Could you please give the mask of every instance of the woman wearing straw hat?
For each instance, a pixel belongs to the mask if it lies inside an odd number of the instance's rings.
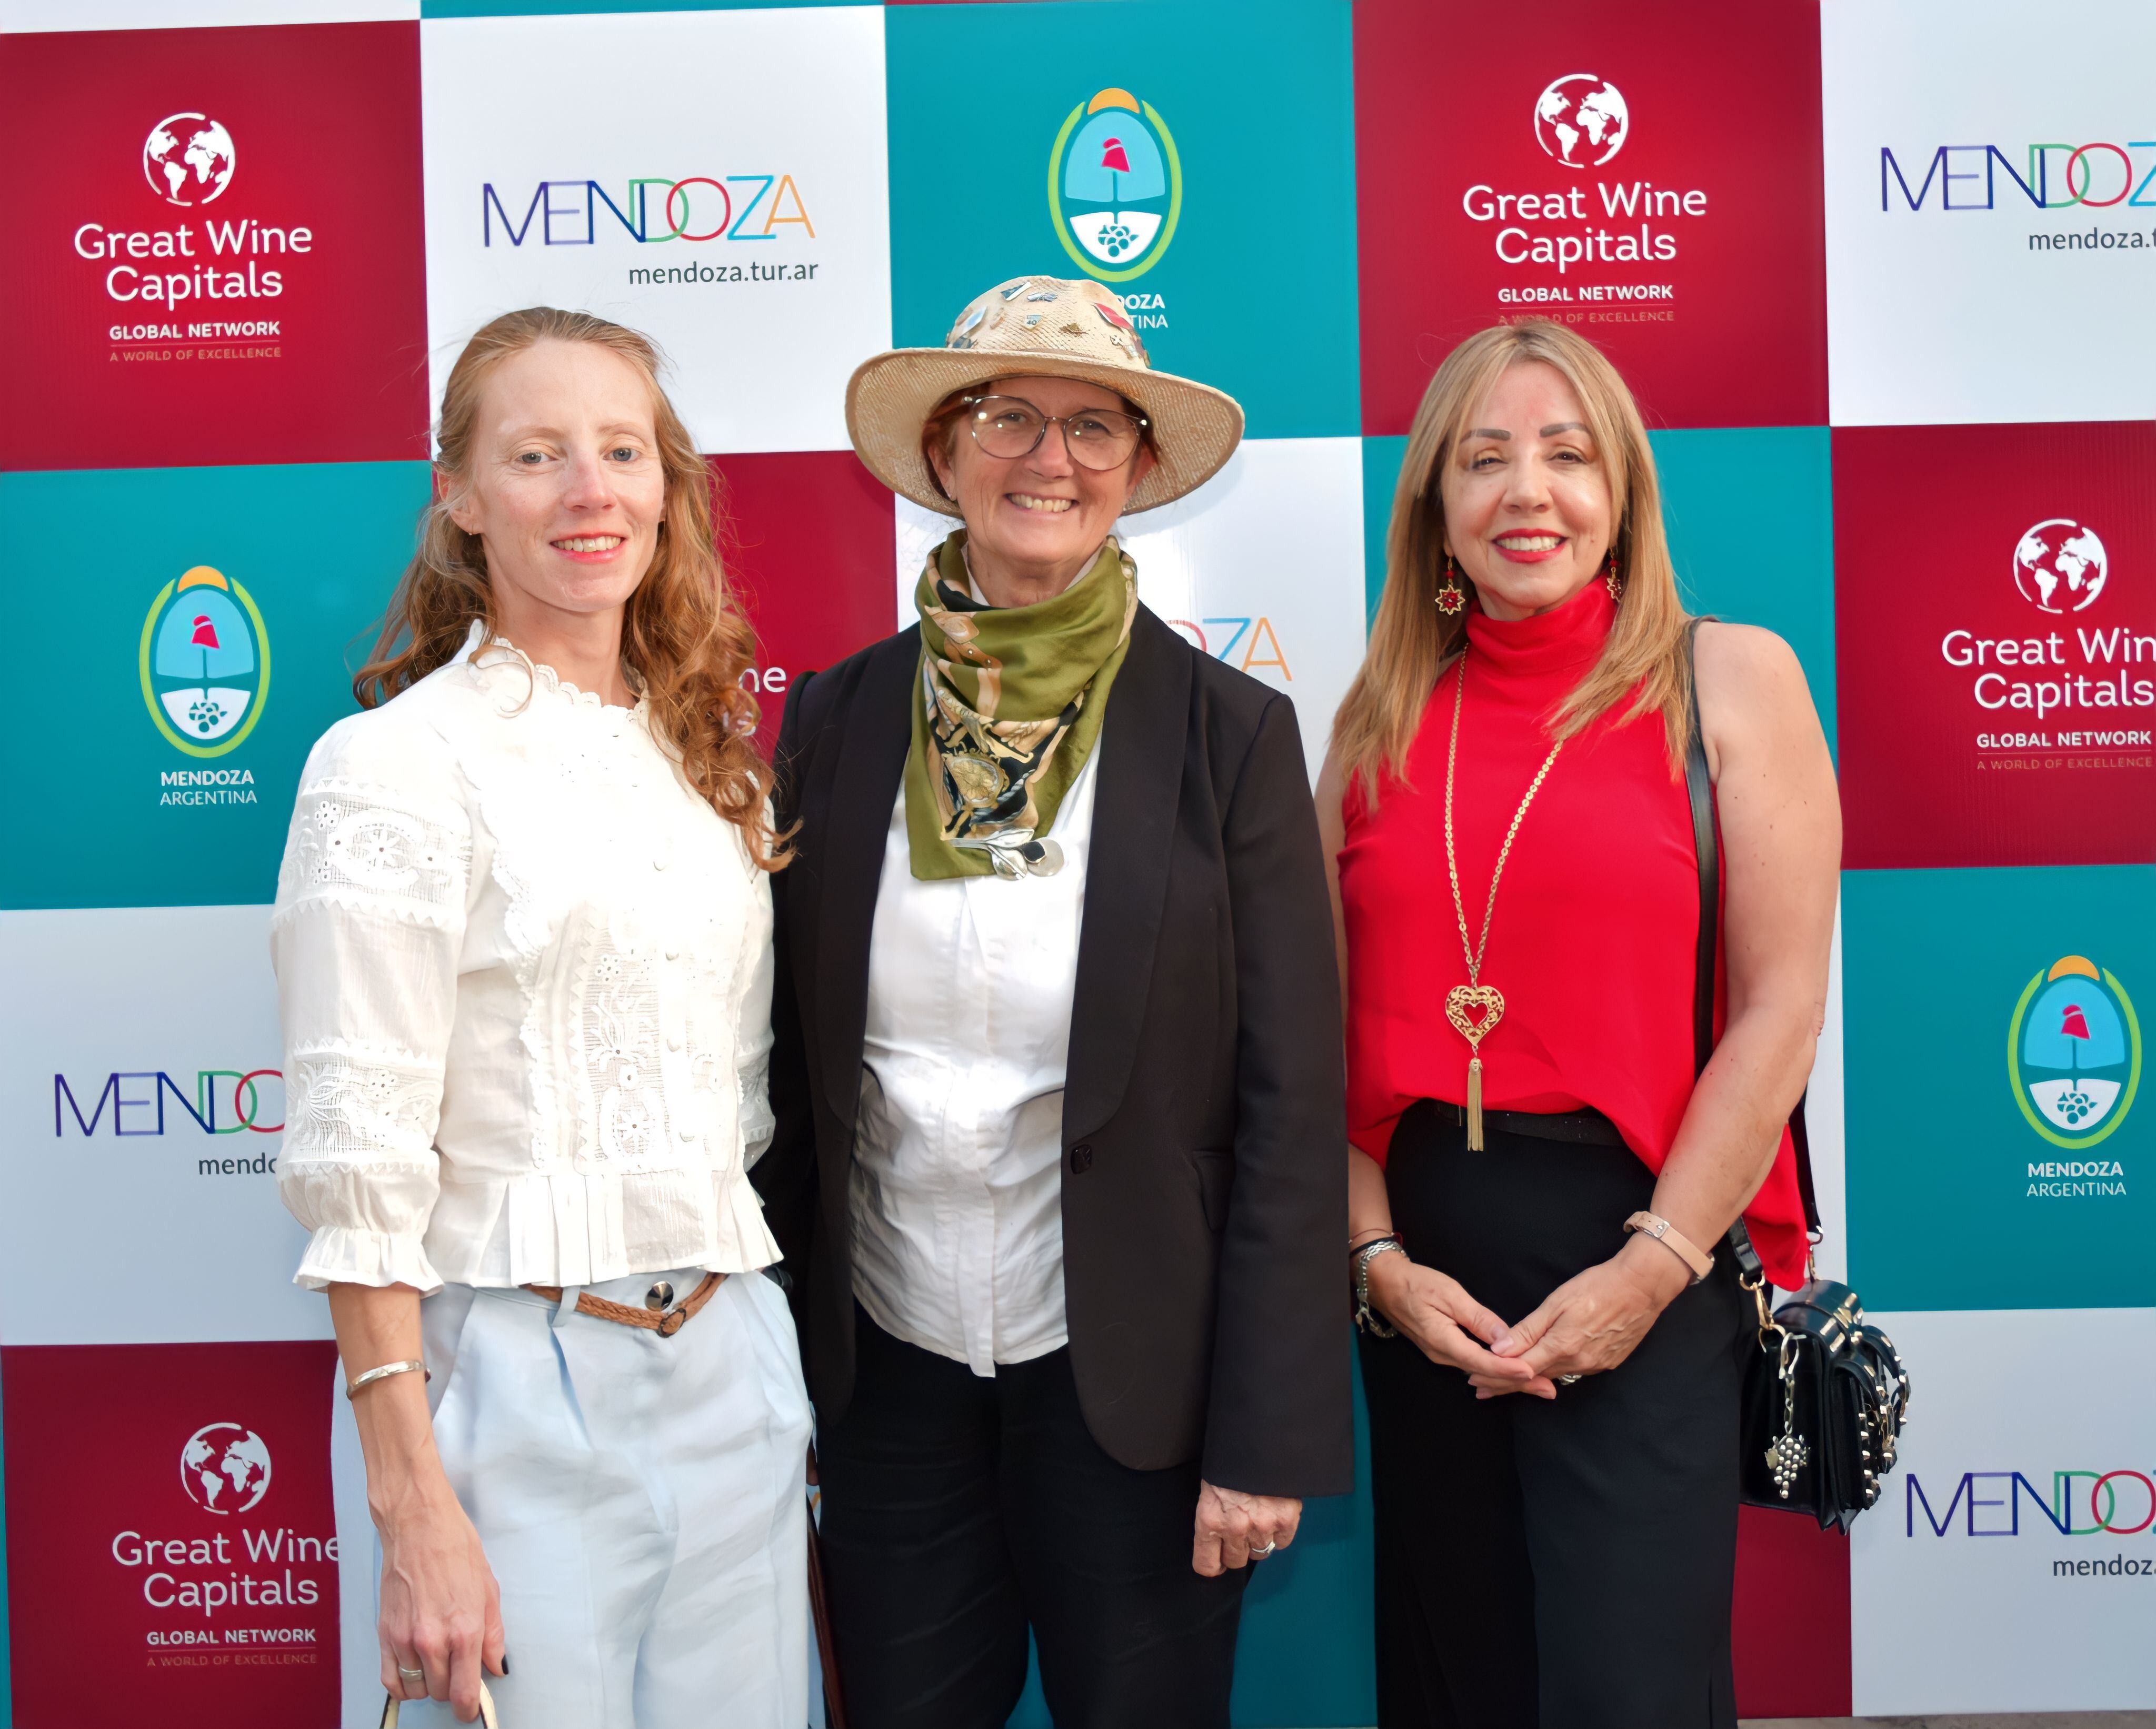
[[[1342,1493],[1352,1479],[1348,1361],[1337,1310],[1346,1196],[1336,1156],[1344,1130],[1329,908],[1301,744],[1289,700],[1199,652],[1137,599],[1135,565],[1110,532],[1117,517],[1180,498],[1220,468],[1240,439],[1241,411],[1218,390],[1154,372],[1116,297],[1092,282],[1027,276],[987,291],[962,312],[942,348],[887,352],[855,372],[846,404],[856,450],[895,491],[963,524],[932,554],[915,589],[917,625],[794,687],[778,746],[781,807],[799,862],[780,879],[774,1146],[757,1171],[782,1243],[808,1262],[804,1315],[824,1491],[823,1536],[840,1668],[856,1729],[1000,1727],[1023,1690],[1031,1632],[1058,1725],[1225,1725],[1245,1564],[1292,1541],[1304,1495]]]

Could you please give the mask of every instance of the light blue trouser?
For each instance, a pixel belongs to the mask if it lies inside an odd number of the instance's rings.
[[[734,1274],[672,1338],[574,1313],[575,1289],[558,1305],[526,1290],[449,1286],[422,1306],[436,1438],[451,1484],[475,1526],[500,1587],[511,1675],[490,1684],[506,1729],[799,1729],[808,1717],[804,1458],[811,1426],[793,1323],[781,1290],[761,1274]],[[636,1306],[659,1278],[685,1298],[704,1275],[690,1268],[593,1284],[593,1294]],[[408,1702],[401,1721],[432,1729],[454,1721],[446,1706]]]

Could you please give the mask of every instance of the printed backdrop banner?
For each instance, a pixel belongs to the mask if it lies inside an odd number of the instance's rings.
[[[1362,275],[1363,428],[1373,434],[1404,433],[1432,366],[1457,339],[1484,326],[1531,316],[1558,320],[1592,338],[1625,368],[1655,425],[1690,426],[1822,423],[1826,383],[1820,178],[1816,13],[1800,5],[1726,12],[1710,31],[1695,0],[1636,0],[1621,8],[1564,12],[1523,40],[1514,13],[1462,0],[1390,3],[1358,11],[1357,129],[1364,270]]]
[[[15,184],[8,267],[0,275],[0,316],[26,335],[10,358],[14,412],[0,430],[0,468],[33,469],[360,461],[422,456],[426,453],[418,44],[408,24],[359,23],[272,28],[35,33],[11,38],[7,55],[13,116],[32,152]]]
[[[722,505],[721,544],[762,638],[752,682],[768,738],[797,682],[910,620],[912,581],[947,522],[880,489],[847,447],[842,391],[853,367],[887,344],[937,344],[974,295],[1019,274],[1082,275],[1113,289],[1158,366],[1226,388],[1246,407],[1249,441],[1194,496],[1122,525],[1147,601],[1194,646],[1293,699],[1314,777],[1384,579],[1384,536],[1414,414],[1433,368],[1460,337],[1499,321],[1552,317],[1604,347],[1642,400],[1687,604],[1784,636],[1799,658],[1842,776],[1848,868],[1810,1109],[1828,1276],[1848,1276],[1904,1346],[1917,1392],[1902,1468],[1849,1541],[1767,1511],[1743,1522],[1734,1637],[1744,1716],[2156,1707],[2144,1610],[2156,1551],[2156,1396],[2148,1387],[2151,1147],[2141,1016],[2155,998],[2156,347],[2141,332],[2156,219],[2155,119],[2144,90],[2156,21],[2137,0],[1785,0],[1763,8],[1670,0],[1515,19],[1456,0],[996,0],[953,5],[556,0],[0,0],[14,202],[0,308],[16,338],[0,452],[0,506],[34,566],[11,598],[16,718],[0,738],[18,820],[0,857],[1,1729],[157,1723],[361,1729],[378,1713],[372,1531],[323,1300],[290,1284],[301,1236],[276,1198],[284,1068],[265,934],[285,821],[307,749],[342,713],[429,494],[429,418],[464,342],[490,316],[534,303],[586,309],[649,332]],[[1309,1507],[1299,1542],[1260,1568],[1246,1599],[1234,1721],[1288,1729],[1374,1721],[1368,1470],[1355,1495]],[[1581,889],[1622,917],[1624,888],[1583,857]],[[1815,1631],[1799,1652],[1771,1634],[1795,1600]],[[1011,1721],[1046,1729],[1037,1685]]]
[[[535,304],[584,307],[651,334],[677,363],[676,404],[706,451],[844,449],[842,385],[855,363],[889,341],[891,294],[886,190],[883,8],[870,7],[430,20],[421,27],[425,152],[428,332],[434,401],[471,331],[499,313]]]
[[[2110,863],[2156,857],[2156,424],[2117,421],[2102,425],[1895,426],[1834,430],[1838,571],[1847,591],[1877,599],[1840,612],[1845,735],[1851,748],[1843,785],[1851,867]]]
[[[1830,4],[1823,8],[1825,167],[1832,419],[1836,425],[2143,420],[2156,394],[2156,336],[2133,312],[2156,260],[2156,105],[2142,71],[2156,49],[2156,13],[2127,0],[1893,0],[1888,4]]]

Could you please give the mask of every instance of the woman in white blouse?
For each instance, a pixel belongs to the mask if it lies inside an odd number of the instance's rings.
[[[768,1140],[773,842],[743,672],[753,643],[714,553],[707,471],[660,385],[647,341],[588,315],[539,309],[501,317],[476,334],[449,376],[439,430],[436,497],[352,716],[326,733],[306,764],[272,921],[291,1104],[280,1189],[311,1237],[297,1279],[328,1294],[380,1540],[382,1675],[393,1693],[475,1716],[484,1669],[514,1726],[798,1729],[807,1712],[803,1463],[809,1419],[792,1325],[778,1287],[756,1273],[778,1258],[746,1172]]]

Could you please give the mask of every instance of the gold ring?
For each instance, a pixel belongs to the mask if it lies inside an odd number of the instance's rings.
[[[407,1680],[416,1681],[424,1681],[426,1676],[424,1669],[406,1668],[400,1665],[398,1668],[398,1675]]]

